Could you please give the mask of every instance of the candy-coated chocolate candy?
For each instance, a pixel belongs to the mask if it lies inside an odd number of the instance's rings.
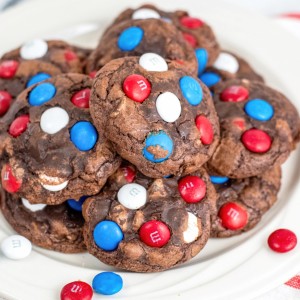
[[[92,284],[93,288],[95,292],[104,295],[112,295],[118,293],[123,287],[123,281],[121,276],[113,272],[101,272],[94,277]]]
[[[201,74],[199,78],[208,88],[212,87],[217,84],[217,83],[221,81],[221,76],[214,72],[206,72],[202,74]]]
[[[74,51],[70,50],[66,50],[64,54],[65,60],[69,62],[74,60],[78,58],[76,53]]]
[[[239,230],[245,227],[248,221],[248,214],[246,210],[241,206],[238,204],[234,202],[229,202],[225,204],[220,208],[218,215],[222,222],[222,226],[223,226],[228,229],[233,230]]]
[[[97,141],[98,137],[98,134],[96,128],[90,122],[86,121],[80,121],[73,125],[73,126],[70,131],[70,136],[71,140],[76,147],[81,151],[88,151],[92,149],[95,145]]]
[[[276,252],[283,253],[290,251],[296,247],[297,243],[297,237],[293,231],[286,229],[277,229],[279,230],[275,230],[269,237],[268,240],[268,244],[271,249]]]
[[[91,73],[90,71],[89,77],[93,79],[96,77],[97,71],[92,71]]]
[[[133,26],[124,30],[120,35],[118,41],[118,47],[123,51],[131,51],[133,50],[139,45],[143,38],[144,34],[144,31],[139,27]]]
[[[188,213],[188,225],[187,229],[183,232],[183,238],[186,243],[190,243],[194,241],[198,238],[199,234],[198,219],[195,215],[189,212]]]
[[[92,288],[88,283],[81,281],[76,281],[69,283],[64,286],[61,291],[60,298],[62,300],[91,300],[93,296],[93,292]]]
[[[49,101],[54,97],[56,93],[56,89],[54,85],[50,83],[41,83],[32,89],[29,95],[29,104],[33,106],[40,106]]]
[[[211,174],[210,178],[212,183],[215,184],[223,184],[229,181],[229,178],[224,176],[212,176]]]
[[[23,198],[22,197],[22,202],[23,206],[27,208],[29,210],[33,212],[40,211],[44,209],[47,205],[45,204],[31,204],[27,199]]]
[[[232,122],[239,130],[244,131],[246,128],[246,124],[244,119],[242,118],[234,118],[232,121]]]
[[[268,151],[271,147],[272,143],[271,137],[265,132],[261,130],[257,129],[251,129],[244,132],[241,139],[245,147],[250,151],[256,153],[264,153]]]
[[[14,77],[17,71],[19,64],[17,61],[11,60],[7,60],[0,63],[0,78],[9,79]]]
[[[132,15],[132,19],[151,19],[149,18],[155,19],[159,19],[160,17],[159,13],[156,11],[152,9],[148,8],[143,8],[136,10]]]
[[[239,64],[236,58],[230,54],[222,52],[221,52],[216,61],[215,61],[213,66],[217,69],[221,70],[226,71],[233,74],[237,72],[239,69]]]
[[[83,89],[77,92],[72,95],[71,102],[76,106],[82,108],[89,108],[90,92],[92,91],[88,88],[84,89]]]
[[[147,190],[141,185],[135,183],[131,183],[123,186],[119,189],[117,196],[119,202],[125,207],[129,209],[138,209],[146,204],[147,198]]]
[[[118,246],[118,244],[122,241],[124,236],[122,231],[118,224],[112,221],[106,220],[100,222],[95,226],[93,234],[94,240],[97,246],[102,249],[106,251],[110,251],[115,250]]]
[[[78,211],[82,211],[82,206],[85,201],[88,197],[89,196],[83,196],[77,201],[74,199],[68,199],[67,202],[70,207],[74,210]]]
[[[220,99],[225,102],[240,102],[246,100],[249,96],[249,92],[245,87],[236,85],[232,85],[234,86],[230,86],[223,90],[220,96]]]
[[[0,90],[0,117],[4,115],[8,110],[9,109],[12,98],[12,97],[8,92]]]
[[[1,250],[5,257],[10,258],[8,259],[18,260],[26,258],[30,254],[32,249],[32,245],[30,241],[26,238],[20,235],[13,235],[4,239],[1,243]]]
[[[2,188],[6,191],[10,193],[14,193],[18,191],[20,188],[22,184],[22,180],[16,178],[12,171],[11,167],[9,164],[5,164],[2,168],[1,175]]]
[[[214,134],[212,125],[210,121],[204,116],[203,115],[199,115],[198,117],[197,115],[195,122],[197,127],[200,132],[200,138],[201,142],[205,145],[208,145],[212,143],[213,141]]]
[[[143,224],[140,229],[139,232],[140,239],[147,245],[151,247],[162,247],[166,244],[167,244],[170,239],[171,234],[169,229],[167,225],[164,223],[160,221],[155,220],[151,220]]]
[[[60,184],[54,184],[56,185],[52,184],[51,185],[49,184],[43,184],[41,183],[42,186],[47,190],[52,191],[50,192],[55,192],[60,191],[67,187],[68,183],[68,179],[67,181],[65,181]]]
[[[124,174],[124,176],[125,178],[128,183],[132,183],[134,180],[136,176],[136,172],[132,167],[128,166],[124,167],[123,166],[122,170]]]
[[[18,117],[11,123],[11,124],[8,131],[10,135],[16,138],[17,137],[21,135],[27,129],[29,121],[30,121],[29,115],[22,115]]]
[[[194,48],[196,48],[198,43],[197,44],[197,40],[192,34],[186,33],[184,31],[183,36],[184,38],[186,42],[187,42]]]
[[[35,84],[43,81],[47,79],[51,78],[51,75],[50,75],[46,73],[39,73],[31,77],[28,81],[26,85],[26,89],[27,88]]]
[[[205,69],[207,65],[208,59],[208,54],[206,49],[202,48],[199,48],[195,50],[195,54],[197,59],[198,65],[198,76],[200,76],[203,72]]]
[[[179,82],[181,91],[184,97],[189,103],[190,104],[194,106],[199,105],[201,102],[203,97],[203,93],[202,88],[198,81],[192,77],[190,76],[185,76],[181,78]]]
[[[63,109],[59,107],[53,107],[44,111],[41,117],[40,122],[41,129],[46,133],[49,134],[55,134],[68,125],[69,121],[69,116],[66,110]]]
[[[204,25],[204,22],[201,20],[197,18],[186,16],[185,16],[180,19],[180,21],[181,25],[187,28],[192,29],[196,29]]]
[[[156,108],[158,113],[163,120],[170,123],[174,122],[180,117],[181,111],[181,104],[177,96],[174,94],[170,92],[164,92],[157,97],[156,102]]]
[[[142,66],[145,70],[149,71],[158,72],[163,72],[168,70],[168,66],[167,63],[164,58],[157,54],[153,53],[145,53],[140,57],[139,62],[140,66]]]
[[[37,59],[42,57],[47,53],[48,49],[48,43],[41,39],[35,39],[33,40],[28,42],[23,45],[20,50],[20,56],[24,59],[28,60]]]
[[[131,74],[133,75],[130,75],[124,80],[123,85],[123,90],[127,97],[134,101],[142,103],[148,97],[151,92],[151,85],[150,83],[144,76],[136,74]]]
[[[197,176],[188,175],[182,178],[181,178],[178,184],[178,189],[180,194],[184,201],[188,203],[196,203],[200,201],[205,197],[206,193],[206,185],[204,181],[199,177]]]
[[[273,116],[274,115],[274,111],[273,106],[266,101],[262,99],[253,99],[249,101],[245,105],[244,109],[248,116],[259,121],[266,121],[270,120]]]
[[[158,131],[160,132],[154,132],[150,133],[146,139],[145,144],[145,146],[143,150],[143,154],[146,159],[152,162],[157,163],[162,162],[169,158],[173,151],[173,142],[171,138],[163,131]]]

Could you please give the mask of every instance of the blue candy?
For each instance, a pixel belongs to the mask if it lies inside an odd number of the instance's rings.
[[[273,116],[274,114],[274,110],[271,104],[270,104],[266,101],[262,99],[255,99],[248,101],[245,106],[245,111],[247,115],[254,119],[261,121],[266,121],[270,120]]]
[[[202,75],[201,74],[205,69],[207,65],[208,59],[208,54],[205,48],[199,48],[195,50],[195,54],[198,62],[198,76]]]
[[[101,272],[95,276],[92,282],[92,286],[95,292],[100,294],[107,295],[111,295],[115,294],[121,290],[123,286],[123,281],[121,276],[115,273],[111,272]]]
[[[79,121],[71,128],[70,132],[70,136],[71,140],[76,147],[81,151],[88,151],[92,149],[95,145],[97,141],[98,137],[98,135],[97,131],[94,126],[90,122],[86,121]]]
[[[214,184],[223,184],[229,181],[229,178],[228,177],[218,176],[210,176],[211,182]]]
[[[79,200],[79,201],[74,200],[76,199],[68,199],[67,202],[69,206],[73,209],[77,211],[82,211],[82,206],[84,202],[88,197],[89,196],[82,196]]]
[[[185,76],[180,79],[180,88],[184,97],[189,103],[190,104],[194,106],[199,105],[202,100],[203,96],[203,92],[201,86],[197,80],[190,76]]]
[[[112,221],[105,220],[100,222],[99,222],[94,229],[93,235],[95,243],[96,243],[98,247],[106,251],[110,251],[115,250],[118,246],[118,244],[122,241],[124,236],[122,231],[118,224]]]
[[[139,45],[143,38],[144,32],[141,28],[133,26],[134,27],[130,27],[124,30],[119,37],[118,42],[118,47],[123,51],[131,51],[133,50]]]
[[[39,73],[31,77],[28,81],[26,85],[26,89],[27,88],[35,84],[50,78],[52,77],[49,74],[45,73]]]
[[[218,83],[221,79],[221,77],[217,74],[213,72],[205,72],[199,77],[202,82],[208,87],[212,87]]]
[[[42,83],[37,86],[33,88],[29,95],[29,104],[33,106],[40,106],[49,101],[55,96],[56,90],[55,86],[53,84],[49,83]]]
[[[153,132],[147,137],[145,142],[145,146],[143,149],[143,154],[146,159],[152,162],[157,163],[162,162],[168,159],[172,153],[173,151],[173,142],[171,138],[163,131],[158,131],[160,132]],[[152,147],[158,147],[164,149],[162,150],[167,150],[167,154],[163,157],[158,157],[156,158],[154,154],[148,151],[148,147]]]

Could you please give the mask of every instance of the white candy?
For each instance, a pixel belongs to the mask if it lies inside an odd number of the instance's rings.
[[[186,231],[183,232],[183,238],[186,243],[190,243],[194,241],[198,238],[199,234],[198,222],[198,218],[193,214],[189,212],[188,213],[188,226],[186,230]]]
[[[233,74],[237,72],[239,68],[239,64],[236,58],[230,54],[222,52],[221,52],[214,64],[213,66],[218,69],[221,70],[226,71]]]
[[[21,57],[28,60],[37,59],[42,57],[47,53],[48,49],[48,43],[41,39],[36,39],[26,43],[21,47],[20,52]]]
[[[156,106],[158,113],[163,120],[167,122],[175,122],[179,117],[181,113],[181,105],[179,100],[176,95],[170,92],[166,92],[159,95],[156,100]]]
[[[22,204],[28,209],[33,212],[40,211],[44,209],[47,205],[45,204],[31,204],[27,199],[23,198],[22,199]]]
[[[160,17],[159,13],[154,10],[147,8],[142,8],[135,11],[132,16],[132,19],[147,19],[152,18],[159,19]]]
[[[125,207],[129,209],[137,209],[141,207],[146,204],[147,198],[147,193],[146,189],[142,186],[138,184],[134,183],[129,183],[131,184],[127,184],[120,188],[117,195],[118,199],[119,202]]]
[[[44,188],[50,191],[54,192],[62,190],[68,185],[68,181],[66,181],[60,184],[54,185],[42,184],[41,182],[41,184],[43,187]]]
[[[148,71],[150,71],[163,72],[168,70],[168,66],[165,60],[160,55],[153,53],[146,53],[142,55],[139,60],[139,64],[145,69]]]
[[[69,116],[67,112],[63,109],[59,107],[55,107],[48,109],[42,114],[40,122],[41,129],[46,133],[51,134],[55,134],[68,125],[69,121]]]
[[[12,259],[17,260],[22,259],[26,257],[30,254],[32,249],[32,245],[30,241],[26,238],[22,236],[18,235],[13,235],[4,239],[1,244],[1,250],[6,257]]]

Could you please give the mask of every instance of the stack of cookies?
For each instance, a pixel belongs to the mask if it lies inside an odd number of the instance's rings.
[[[104,32],[97,47],[93,51],[78,48],[61,41],[34,40],[4,55],[0,61],[0,130],[1,180],[2,184],[1,209],[4,216],[16,231],[41,247],[67,253],[87,251],[105,263],[122,269],[139,272],[153,272],[165,270],[187,261],[199,253],[210,237],[229,237],[249,230],[259,222],[262,216],[276,201],[281,179],[281,166],[299,141],[300,121],[297,110],[285,96],[264,84],[263,78],[241,57],[221,49],[211,28],[199,19],[190,17],[185,11],[165,12],[149,4],[135,9],[129,9],[120,14]]]

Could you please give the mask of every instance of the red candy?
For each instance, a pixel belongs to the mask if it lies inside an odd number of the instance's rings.
[[[180,23],[185,27],[191,29],[196,29],[202,26],[203,26],[204,22],[201,20],[200,19],[187,16],[180,18]]]
[[[220,96],[221,100],[227,102],[240,102],[246,100],[249,96],[249,92],[245,87],[241,86],[237,86],[233,85],[235,86],[231,86],[223,90]]]
[[[278,229],[271,234],[268,239],[268,244],[271,249],[276,252],[283,253],[290,251],[295,248],[295,247],[297,243],[297,238],[295,234],[291,231],[287,229]]]
[[[244,119],[240,118],[235,118],[232,122],[233,124],[241,130],[245,130],[246,128],[246,124]]]
[[[4,78],[7,79],[12,78],[14,77],[19,65],[20,64],[16,61],[12,60],[6,60],[8,61],[3,61],[0,65],[0,78]]]
[[[135,170],[131,167],[129,166],[125,166],[127,167],[123,167],[122,170],[124,174],[124,176],[126,180],[128,183],[132,183],[134,181],[136,174]]]
[[[205,182],[199,177],[197,176],[187,175],[189,176],[184,177],[179,181],[178,185],[178,189],[181,196],[187,203],[195,203],[200,201],[205,197],[206,191],[206,186]]]
[[[272,144],[272,141],[270,136],[265,132],[261,130],[257,129],[251,129],[244,132],[241,139],[245,147],[250,151],[256,153],[263,153],[267,152],[270,148]]]
[[[80,281],[74,281],[64,286],[62,290],[61,289],[60,299],[63,300],[91,300],[93,296],[93,292],[92,287],[88,284],[84,282]]]
[[[233,230],[237,230],[241,229],[246,226],[246,225],[248,221],[248,214],[246,210],[242,207],[236,203],[232,202],[229,202],[225,204],[220,208],[218,215],[222,221],[222,226],[223,226],[228,229]]]
[[[11,124],[8,131],[10,135],[11,135],[16,138],[17,137],[21,135],[27,128],[29,121],[29,115],[22,115],[18,117],[11,123]]]
[[[199,115],[198,117],[197,115],[195,122],[197,127],[200,132],[200,139],[203,144],[208,145],[212,143],[214,135],[213,130],[213,128],[210,122],[205,116],[201,115]]]
[[[64,54],[66,62],[67,61],[72,61],[76,59],[77,59],[77,54],[74,52],[70,50],[66,50]]]
[[[2,169],[1,174],[1,180],[3,189],[10,193],[14,193],[18,191],[20,188],[22,184],[22,180],[17,179],[12,172],[11,166],[9,164],[5,164]]]
[[[196,38],[192,35],[188,33],[183,33],[183,36],[186,42],[187,42],[194,48],[198,47],[197,46],[197,42]]]
[[[153,247],[161,247],[168,243],[169,240],[171,235],[170,231],[167,225],[160,221],[152,220],[143,224],[140,229],[139,232],[140,239],[147,245]]]
[[[91,92],[89,88],[88,88],[81,90],[72,95],[71,101],[74,105],[80,108],[89,108],[90,92]]]
[[[9,109],[12,98],[12,97],[8,92],[4,91],[0,91],[0,117],[4,115],[7,111]]]
[[[90,72],[89,76],[90,78],[94,79],[97,73],[97,71],[93,71],[91,72]]]
[[[140,75],[136,74],[132,74],[134,75],[130,75],[124,80],[123,85],[123,90],[127,97],[137,102],[143,102],[149,95],[151,91],[151,85],[149,81],[144,77]]]

